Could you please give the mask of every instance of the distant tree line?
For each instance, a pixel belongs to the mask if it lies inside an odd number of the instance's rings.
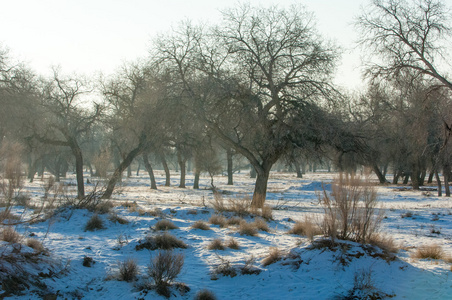
[[[184,21],[175,29],[154,39],[148,57],[125,65],[112,75],[95,78],[63,74],[59,68],[54,68],[51,77],[39,76],[24,65],[13,61],[6,49],[0,51],[0,146],[15,142],[21,142],[30,181],[47,169],[58,179],[73,165],[76,173],[78,198],[85,197],[83,170],[89,168],[92,175],[108,178],[103,198],[110,198],[118,182],[134,161],[139,161],[149,175],[152,189],[156,189],[154,170],[156,162],[165,170],[166,185],[170,185],[169,160],[176,162],[180,175],[179,187],[184,188],[188,161],[192,164],[195,177],[194,188],[199,188],[199,179],[202,172],[214,175],[222,171],[220,155],[227,158],[228,184],[233,184],[234,162],[239,158],[249,164],[256,177],[252,206],[259,208],[264,205],[270,171],[276,163],[288,163],[300,176],[307,161],[330,161],[338,170],[353,173],[361,165],[374,171],[382,184],[388,181],[387,172],[393,172],[392,183],[410,182],[414,189],[435,180],[441,193],[441,173],[448,197],[451,172],[452,82],[448,79],[447,42],[451,32],[449,11],[442,1],[434,0],[409,1],[373,0],[355,21],[368,62],[365,68],[366,91],[345,92],[331,83],[339,56],[339,48],[319,35],[315,29],[312,14],[299,6],[282,9],[276,6],[267,8],[239,5],[223,12],[223,18],[219,24],[203,26]]]

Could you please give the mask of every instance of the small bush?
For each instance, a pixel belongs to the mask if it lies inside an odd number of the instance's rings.
[[[225,245],[224,247],[222,240],[217,238],[217,239],[212,240],[207,247],[208,250],[223,250],[225,249]]]
[[[93,231],[103,229],[105,228],[103,220],[97,215],[99,214],[94,214],[88,221],[86,225],[84,230],[87,231]]]
[[[241,235],[256,236],[258,233],[256,226],[252,223],[247,223],[244,219],[241,223],[240,221],[239,230],[239,232]]]
[[[215,191],[213,194],[214,198],[215,199],[211,202],[212,206],[216,212],[222,212],[227,211],[227,208],[224,202],[224,200],[221,194],[220,193]]]
[[[159,220],[154,226],[154,229],[158,231],[163,231],[177,229],[180,227],[177,227],[174,223],[169,220],[165,219],[161,219],[163,220]]]
[[[243,219],[244,218],[236,217],[232,217],[227,219],[227,224],[231,226],[237,225],[241,224],[240,223]]]
[[[133,202],[126,201],[124,202],[123,202],[119,205],[121,206],[128,209],[129,212],[137,212],[139,209],[138,205],[135,201]]]
[[[204,289],[199,291],[197,291],[199,292],[195,295],[194,300],[216,300],[217,298],[214,294],[214,293],[208,290]]]
[[[148,249],[151,250],[161,249],[168,250],[175,248],[187,248],[187,246],[184,242],[169,234],[170,233],[164,233],[159,235],[153,236],[146,236],[144,240],[140,240],[136,246],[136,250]]]
[[[178,275],[182,269],[184,262],[184,256],[181,254],[173,254],[172,251],[161,251],[154,257],[152,257],[150,263],[148,267],[148,275],[153,279],[156,289],[158,293],[167,297],[169,296],[169,292],[168,288]]]
[[[45,249],[41,241],[38,240],[33,238],[28,238],[26,242],[26,245],[31,248],[35,250],[35,252],[39,253],[43,253],[45,250]]]
[[[110,215],[109,213],[108,220],[109,220],[114,223],[117,223],[123,225],[128,224],[129,222],[128,220],[122,217],[115,213],[111,213]]]
[[[227,243],[226,246],[231,249],[238,250],[240,249],[239,243],[234,238],[230,238]]]
[[[217,225],[221,227],[222,228],[227,226],[227,221],[225,217],[220,215],[212,215],[209,220],[209,222],[213,225]]]
[[[228,210],[236,214],[241,217],[242,217],[246,216],[250,214],[250,211],[252,199],[248,197],[244,197],[246,198],[240,198],[230,199],[229,202],[229,208]]]
[[[220,258],[223,261],[218,265],[216,266],[212,272],[211,277],[212,280],[214,280],[218,279],[218,275],[233,277],[237,276],[237,271],[232,265],[230,262],[224,259]]]
[[[269,228],[267,223],[264,219],[260,218],[257,218],[253,223],[255,227],[259,230],[267,232],[269,231]]]
[[[306,216],[304,220],[305,221],[297,221],[292,228],[288,232],[289,234],[293,234],[307,237],[312,241],[315,235],[321,234],[321,230],[320,229],[311,219],[311,218]]]
[[[416,252],[411,255],[411,257],[419,259],[442,259],[444,256],[444,252],[440,245],[434,244],[433,245],[423,246],[417,248]]]
[[[114,206],[112,202],[110,201],[102,201],[98,203],[95,208],[95,212],[99,214],[105,214],[110,212]]]
[[[210,229],[209,225],[204,222],[200,220],[196,221],[196,222],[192,224],[191,228],[195,229],[206,230],[210,230]]]
[[[261,211],[261,217],[267,220],[271,220],[273,219],[272,212],[273,211],[271,206],[265,204]]]
[[[399,247],[395,244],[394,240],[390,237],[379,234],[378,235],[376,234],[369,240],[369,244],[376,246],[385,251],[391,253],[398,253],[399,251]]]
[[[124,261],[119,263],[119,280],[128,282],[133,281],[137,278],[138,272],[138,266],[136,261],[132,259],[129,258]]]
[[[282,257],[281,252],[278,248],[274,247],[271,247],[269,250],[269,255],[261,261],[263,266],[267,266],[281,260]]]
[[[10,243],[17,243],[20,241],[21,237],[21,235],[20,234],[16,232],[14,228],[10,226],[5,226],[1,232],[0,236],[1,240]]]
[[[86,267],[91,267],[95,262],[92,257],[86,256],[84,256],[83,260],[82,265]]]

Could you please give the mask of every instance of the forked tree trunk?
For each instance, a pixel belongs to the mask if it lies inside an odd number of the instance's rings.
[[[228,149],[227,152],[227,169],[228,181],[227,185],[233,185],[233,154],[231,149]]]
[[[151,183],[151,189],[157,189],[156,182],[152,166],[149,161],[147,153],[143,153],[143,155],[142,155],[145,168],[147,171],[149,175]]]
[[[433,177],[435,176],[435,172],[432,170],[431,170],[428,177],[427,183],[432,183],[433,181]]]
[[[170,171],[168,165],[166,161],[165,155],[162,153],[160,153],[160,159],[165,172],[165,178],[166,178],[165,182],[165,186],[170,186]]]
[[[115,170],[107,185],[107,187],[103,195],[102,194],[102,199],[110,199],[116,184],[120,179],[123,173],[133,161],[135,157],[137,157],[143,150],[143,146],[140,142],[140,144],[130,152],[128,154]]]

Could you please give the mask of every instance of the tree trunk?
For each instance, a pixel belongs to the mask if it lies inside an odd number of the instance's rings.
[[[432,169],[429,174],[429,176],[427,182],[427,183],[431,183],[433,182],[433,178],[435,174],[435,173]]]
[[[156,182],[154,174],[153,169],[149,161],[147,153],[143,153],[143,155],[142,155],[145,168],[147,171],[149,175],[151,183],[151,189],[157,189]]]
[[[424,168],[421,173],[419,177],[419,186],[424,186],[425,179],[426,175],[426,169]]]
[[[143,150],[143,146],[140,142],[140,144],[130,152],[128,154],[115,170],[107,185],[107,187],[103,195],[102,194],[102,199],[110,199],[116,184],[120,179],[123,173],[133,161],[135,157],[139,155]]]
[[[435,177],[437,182],[438,190],[438,197],[441,197],[442,195],[442,187],[441,180],[439,176],[438,171],[433,172],[435,173]]]
[[[194,176],[194,180],[193,189],[199,189],[200,172],[198,169],[197,169],[195,169]]]
[[[178,151],[177,156],[178,163],[180,167],[180,181],[179,188],[185,188],[185,184],[186,168],[186,160],[183,159],[181,154]]]
[[[382,184],[383,184],[387,182],[387,181],[384,174],[380,171],[379,167],[375,164],[373,164],[372,167],[372,169],[378,178],[381,185]]]
[[[164,155],[163,153],[164,152],[160,153],[160,157],[163,168],[164,168],[166,180],[165,181],[165,186],[170,186],[170,171]]]
[[[297,178],[301,178],[303,177],[302,172],[302,171],[299,164],[298,163],[294,163],[295,168],[296,170]]]
[[[78,198],[81,199],[85,197],[84,183],[83,174],[83,159],[82,152],[76,141],[72,141],[70,142],[71,146],[70,147],[75,158],[76,175],[77,181],[77,190]]]
[[[411,174],[406,174],[404,178],[403,184],[408,184],[409,179],[410,175]]]
[[[140,169],[141,165],[142,164],[138,163],[136,174],[137,178],[139,175]]]
[[[445,195],[446,197],[450,197],[449,177],[451,171],[451,167],[448,164],[443,167],[443,173],[445,189]]]
[[[130,164],[127,168],[127,178],[131,178],[132,176],[132,169]]]
[[[257,174],[255,169],[254,166],[251,165],[250,176],[250,178],[256,178]]]
[[[257,175],[251,206],[254,208],[263,208],[265,202],[267,189],[267,185],[271,166],[267,168],[259,168],[262,170],[256,171]]]
[[[233,153],[231,149],[228,149],[227,152],[227,169],[228,181],[227,185],[233,185]]]

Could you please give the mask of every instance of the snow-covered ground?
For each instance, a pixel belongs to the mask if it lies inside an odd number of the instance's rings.
[[[180,228],[169,231],[188,245],[187,249],[177,249],[173,252],[183,254],[185,258],[184,266],[176,281],[184,283],[191,289],[185,293],[172,289],[172,299],[193,299],[199,290],[206,289],[212,291],[218,299],[338,299],[348,296],[352,299],[359,299],[359,291],[353,291],[355,278],[361,275],[370,280],[373,289],[396,299],[452,299],[452,270],[450,261],[418,259],[409,257],[419,246],[438,244],[448,257],[452,257],[452,199],[444,197],[439,198],[422,191],[401,190],[399,186],[377,186],[379,200],[385,212],[381,232],[393,238],[402,248],[393,260],[381,258],[367,248],[352,242],[346,242],[334,248],[314,247],[308,238],[287,233],[296,220],[303,220],[305,215],[318,215],[323,211],[317,200],[317,192],[322,189],[322,182],[329,183],[335,174],[327,173],[308,173],[300,180],[290,173],[272,173],[268,184],[267,203],[273,207],[273,221],[269,221],[270,232],[260,231],[257,236],[240,235],[234,225],[223,229],[216,225],[210,225],[211,230],[192,229],[191,225],[197,220],[207,221],[215,213],[210,204],[213,199],[212,191],[208,189],[210,179],[202,179],[200,191],[191,189],[192,177],[188,176],[186,189],[178,188],[177,174],[173,174],[171,187],[164,187],[164,175],[157,171],[158,190],[151,190],[149,180],[142,171],[142,176],[124,179],[112,201],[118,205],[113,210],[119,216],[128,220],[127,224],[114,223],[108,219],[108,214],[99,215],[107,228],[95,231],[83,231],[93,212],[83,209],[61,211],[45,221],[17,226],[17,231],[42,241],[50,254],[49,259],[58,263],[50,277],[41,279],[50,294],[57,295],[59,299],[166,299],[152,290],[139,290],[139,286],[147,280],[147,266],[158,250],[136,250],[136,246],[147,235],[157,234],[152,227],[163,218],[169,219]],[[234,175],[234,186],[227,186],[225,177],[217,176],[214,181],[224,199],[251,197],[254,181],[245,173]],[[135,259],[141,271],[136,282],[116,281],[118,264],[128,258]],[[213,275],[215,268],[223,262],[229,262],[231,266],[238,268],[254,258],[252,270],[258,270],[260,274],[242,275],[239,271],[236,277]],[[227,242],[232,237],[239,243],[240,249],[207,250],[208,243],[217,238]],[[24,191],[37,202],[43,194],[43,182],[37,180],[32,184],[27,184]],[[264,267],[261,262],[269,254],[270,247],[276,247],[283,253],[284,259]],[[24,290],[23,294],[10,299],[41,299],[38,294]],[[91,257],[95,263],[90,267],[83,266],[84,257]],[[137,204],[141,211],[121,206],[124,202]],[[161,209],[161,215],[143,214],[143,210],[152,211]],[[4,242],[1,247],[8,248]],[[253,217],[246,217],[249,222]]]

